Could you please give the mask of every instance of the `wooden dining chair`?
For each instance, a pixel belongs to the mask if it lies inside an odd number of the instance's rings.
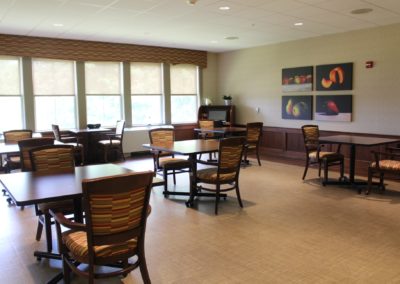
[[[53,124],[52,125],[52,129],[55,140],[59,141],[66,145],[70,145],[74,147],[74,153],[78,158],[79,156],[79,161],[78,165],[84,165],[85,163],[84,147],[78,136],[76,136],[64,135],[60,130],[59,125]]]
[[[176,158],[173,154],[161,151],[155,150],[151,150],[153,157],[154,173],[158,173],[162,172],[163,177],[164,181],[164,196],[168,196],[168,175],[172,174],[173,178],[174,185],[176,185],[176,174],[182,173],[191,172],[192,168],[192,162],[187,159],[181,158]],[[175,134],[174,129],[170,128],[157,128],[149,131],[149,137],[151,145],[162,146],[167,146],[171,144],[175,141]]]
[[[368,168],[368,185],[365,193],[368,194],[371,192],[373,178],[377,176],[379,177],[379,189],[381,192],[385,191],[384,179],[387,174],[391,176],[396,177],[400,176],[400,148],[394,147],[389,147],[387,152],[372,151],[373,159]]]
[[[318,176],[321,177],[321,168],[324,167],[324,175],[323,186],[328,180],[328,167],[333,166],[340,165],[340,179],[344,179],[344,155],[340,153],[341,144],[339,144],[335,152],[321,151],[323,145],[319,143],[319,129],[318,125],[303,125],[302,128],[305,149],[306,151],[306,159],[305,168],[302,179],[304,180],[306,176],[309,166],[314,164],[318,164]]]
[[[88,278],[88,283],[94,283],[94,279],[118,276],[119,275],[125,276],[139,266],[144,284],[151,283],[146,263],[145,252],[145,237],[147,218],[150,213],[149,201],[153,172],[138,172],[121,175],[86,180],[82,180],[83,202],[83,207],[85,211],[85,224],[69,221],[62,213],[50,211],[56,222],[56,228],[60,250],[62,255],[64,283],[70,283],[70,272]],[[115,268],[111,271],[101,270],[95,270],[95,266],[110,266],[111,265]],[[70,229],[62,232],[61,226]],[[130,262],[135,255],[135,262]]]
[[[125,121],[123,120],[119,120],[116,125],[115,132],[115,133],[106,134],[108,137],[108,139],[101,140],[97,142],[98,145],[103,155],[103,159],[106,164],[108,161],[108,157],[110,153],[115,152],[124,160],[125,160],[124,154],[123,151],[123,140],[125,125]]]
[[[42,175],[50,175],[74,172],[75,165],[74,156],[74,147],[71,145],[47,145],[33,148],[29,150],[30,159],[32,168],[32,171]],[[51,226],[52,222],[49,210],[51,209],[57,212],[62,212],[65,214],[72,214],[74,211],[73,200],[66,200],[64,201],[56,201],[38,204],[35,212],[38,217],[38,227],[36,236],[36,240],[40,240],[43,225],[45,228],[47,247],[47,251],[52,252],[52,235]],[[57,184],[54,184],[54,190],[57,191]]]
[[[197,132],[197,138],[200,139],[218,139],[222,137],[215,134],[215,133],[204,131],[199,131],[201,132]],[[206,130],[213,129],[214,127],[214,121],[212,120],[199,120],[198,123],[198,127],[201,129]],[[209,159],[211,162],[212,158],[212,153],[209,153]],[[198,159],[200,160],[202,156],[200,153]],[[214,153],[214,154],[216,158],[216,153]]]
[[[235,190],[240,207],[243,207],[239,189],[239,179],[240,167],[246,139],[243,137],[231,137],[229,138],[224,138],[220,140],[218,153],[219,157],[218,161],[214,163],[206,162],[201,163],[209,165],[213,167],[202,169],[197,171],[195,176],[192,176],[192,183],[196,188],[198,190],[203,191],[210,191],[216,193],[215,214],[218,214],[218,206],[220,198],[220,194],[228,191]]]
[[[259,166],[261,166],[260,156],[259,153],[259,149],[262,137],[263,127],[263,123],[261,122],[250,122],[252,123],[247,123],[246,128],[246,141],[244,155],[244,160],[247,164],[248,162],[247,157],[249,153],[255,153]]]
[[[3,133],[4,139],[4,143],[7,144],[17,144],[20,140],[32,138],[32,130],[22,129],[24,130],[14,130],[4,131]],[[19,154],[8,154],[5,159],[5,172],[8,173],[15,169],[19,169],[21,167],[21,163]]]

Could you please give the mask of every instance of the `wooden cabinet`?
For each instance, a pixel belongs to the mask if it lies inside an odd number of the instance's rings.
[[[234,106],[232,105],[211,105],[205,106],[207,105],[203,105],[199,107],[198,116],[198,120],[203,120],[207,119],[210,120],[214,120],[214,125],[216,126],[231,125],[231,126],[235,124],[235,119]]]

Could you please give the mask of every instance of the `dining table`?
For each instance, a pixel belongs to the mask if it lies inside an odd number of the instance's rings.
[[[98,164],[96,165],[88,165],[75,167],[74,172],[46,175],[33,172],[20,172],[0,175],[0,183],[8,193],[10,197],[17,206],[37,205],[37,204],[55,201],[73,200],[74,208],[74,220],[77,222],[83,222],[82,203],[82,180],[111,176],[129,173],[134,171],[118,165],[112,164]],[[61,254],[52,252],[35,251],[34,256],[39,260],[42,258],[61,259]],[[152,186],[159,186],[164,184],[163,180],[159,178],[153,178]]]
[[[368,181],[360,181],[355,179],[356,169],[356,147],[370,147],[390,144],[395,143],[399,143],[400,139],[396,139],[379,137],[364,136],[354,135],[333,135],[329,136],[321,136],[318,141],[322,144],[330,144],[349,145],[350,149],[349,166],[349,174],[347,178],[335,181],[330,180],[324,183],[327,184],[336,184],[340,185],[361,186],[366,186]],[[357,192],[361,193],[362,189],[363,188],[359,187]]]
[[[159,144],[143,144],[142,146],[147,149],[160,151],[175,154],[187,156],[190,161],[192,161],[192,174],[195,176],[197,173],[197,155],[201,154],[217,152],[219,148],[219,140],[213,139],[206,140],[202,139],[192,139],[190,140],[174,141],[169,143]],[[189,191],[183,192],[169,191],[168,194],[173,195],[186,195],[190,197],[186,202],[187,207],[191,207],[193,204],[194,198],[201,196],[211,197],[215,197],[214,193],[199,192],[196,188],[195,184],[193,184],[191,178],[190,182]],[[221,197],[226,197],[226,194],[220,194]]]

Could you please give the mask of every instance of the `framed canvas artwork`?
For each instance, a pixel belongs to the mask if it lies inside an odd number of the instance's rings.
[[[310,96],[282,96],[282,119],[289,119],[308,120],[312,120],[312,114],[313,106],[312,104],[313,100],[313,96],[309,95]]]
[[[282,92],[295,92],[312,91],[313,85],[313,66],[308,66],[306,67],[286,68],[282,69]]]
[[[315,120],[324,121],[339,121],[350,122],[352,119],[352,95],[316,95],[316,107]]]
[[[347,90],[352,90],[353,68],[353,63],[341,63],[343,64],[338,64],[320,65],[316,66],[316,90],[319,91]]]

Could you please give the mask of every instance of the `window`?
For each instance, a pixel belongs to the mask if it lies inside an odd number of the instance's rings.
[[[22,100],[20,68],[20,59],[16,57],[10,57],[0,56],[0,133],[7,130],[20,129],[24,128],[22,110]]]
[[[170,71],[171,81],[171,123],[188,123],[197,121],[198,97],[198,67],[193,65],[183,64],[176,65],[171,65]]]
[[[85,85],[86,93],[87,115],[87,123],[92,124],[100,123],[103,126],[115,126],[117,120],[122,119],[121,86],[121,63],[115,62],[85,62]]]
[[[47,130],[51,129],[51,124],[58,124],[62,128],[76,128],[76,117],[75,74],[75,65],[73,61],[42,59],[32,59],[33,90],[34,96],[35,126],[36,130]]]
[[[159,124],[163,123],[162,92],[163,88],[162,79],[162,65],[159,63],[131,63],[130,70],[131,68],[131,80],[132,124],[135,125],[140,125]]]

